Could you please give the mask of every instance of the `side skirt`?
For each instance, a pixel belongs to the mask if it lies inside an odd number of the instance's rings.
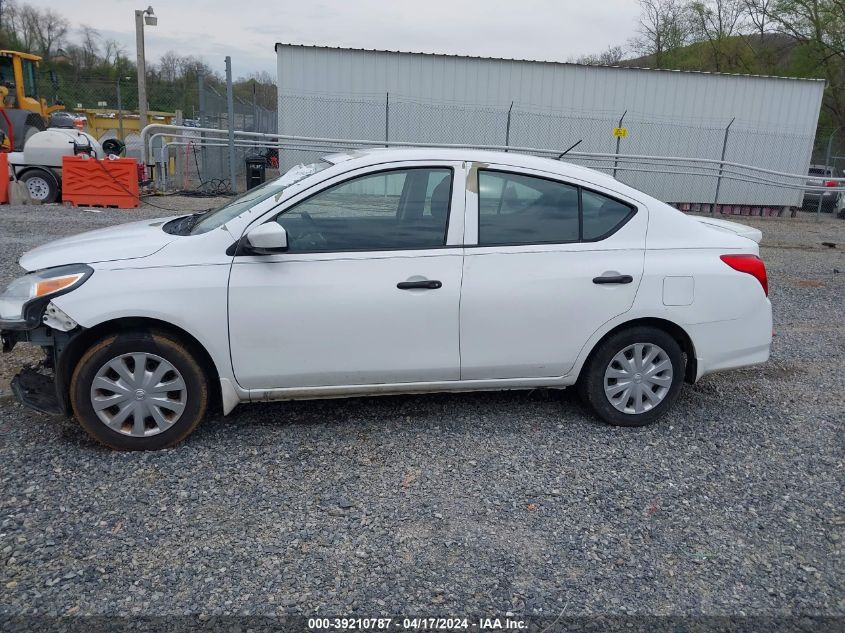
[[[513,390],[525,390],[539,388],[553,388],[562,389],[573,384],[575,379],[570,376],[517,379],[501,379],[381,384],[353,385],[272,389],[255,389],[249,391],[249,402],[319,399],[387,395],[452,392]]]

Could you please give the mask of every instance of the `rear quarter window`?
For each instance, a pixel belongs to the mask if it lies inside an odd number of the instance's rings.
[[[583,240],[592,241],[599,240],[615,232],[635,213],[634,207],[600,194],[582,189]]]

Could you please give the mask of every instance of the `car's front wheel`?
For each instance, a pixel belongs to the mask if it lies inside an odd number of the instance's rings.
[[[205,374],[190,351],[177,339],[166,333],[138,331],[110,335],[91,346],[81,357],[72,375],[70,387],[71,407],[76,418],[86,431],[103,444],[118,450],[155,450],[171,446],[183,440],[196,428],[206,413],[208,402],[208,388]]]
[[[684,357],[680,346],[672,336],[657,328],[639,326],[617,332],[601,343],[584,368],[578,386],[581,397],[601,419],[611,424],[621,426],[641,426],[651,423],[666,412],[678,396],[684,376]]]

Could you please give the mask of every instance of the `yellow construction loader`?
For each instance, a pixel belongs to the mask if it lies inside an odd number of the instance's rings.
[[[7,139],[13,139],[13,151],[21,151],[27,139],[34,134],[47,128],[50,114],[64,108],[61,104],[48,106],[47,101],[38,95],[38,65],[42,58],[36,55],[8,50],[0,50],[0,97],[5,116],[0,117],[0,131],[4,132]],[[12,130],[7,129],[11,123]]]

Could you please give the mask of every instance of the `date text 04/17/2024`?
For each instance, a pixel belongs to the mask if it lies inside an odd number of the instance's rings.
[[[484,631],[509,630],[523,630],[527,628],[527,622],[518,619],[493,617],[483,617],[473,620],[466,618],[442,617],[380,618],[328,618],[309,618],[307,623],[309,631],[352,630],[469,630]]]

